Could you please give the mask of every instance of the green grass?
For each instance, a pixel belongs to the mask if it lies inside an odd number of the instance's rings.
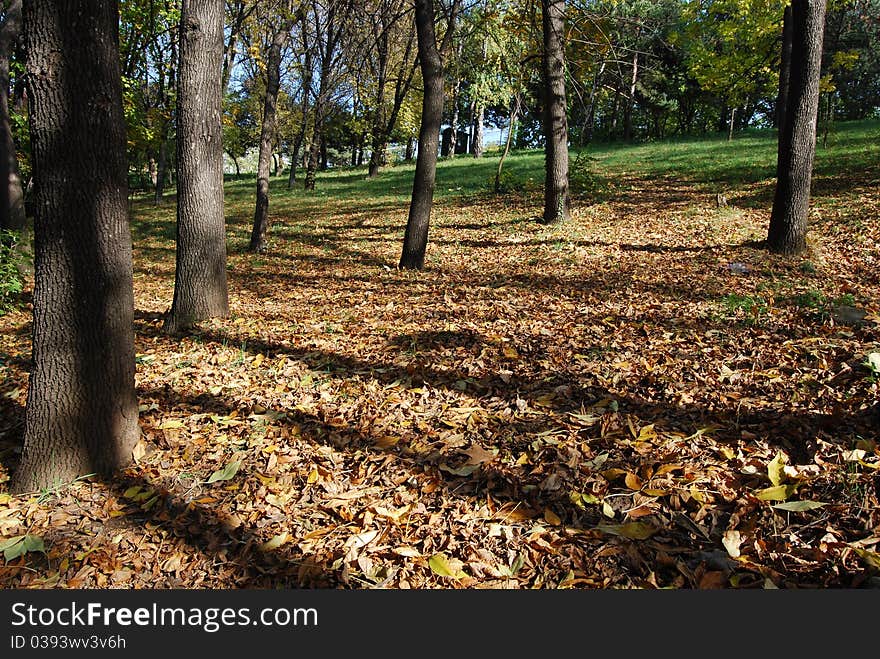
[[[596,144],[570,152],[572,190],[576,200],[603,201],[629,191],[627,180],[662,178],[678,181],[703,192],[740,192],[739,206],[767,206],[775,176],[776,134],[774,130],[752,130],[737,134],[731,143],[721,136],[680,138],[641,144]],[[368,179],[366,167],[335,169],[319,173],[315,192],[303,191],[301,179],[294,190],[287,190],[287,172],[271,180],[271,213],[288,217],[308,225],[310,215],[325,210],[330,203],[359,212],[378,211],[399,212],[408,205],[415,165],[411,162],[386,167],[378,178]],[[820,144],[816,150],[813,197],[824,197],[826,205],[833,207],[836,198],[846,199],[852,186],[880,184],[880,120],[834,124],[825,148]],[[467,156],[439,160],[434,198],[437,203],[492,195],[491,186],[498,164],[499,151],[492,151],[480,160]],[[504,163],[505,194],[520,195],[537,202],[541,199],[543,183],[543,150],[512,151]],[[153,207],[148,194],[136,195],[135,240],[174,238],[173,204]],[[236,239],[246,242],[251,221],[255,179],[243,178],[226,182],[227,220]]]

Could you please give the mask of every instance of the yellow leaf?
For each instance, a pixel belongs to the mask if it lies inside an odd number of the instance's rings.
[[[264,354],[260,353],[251,362],[252,366],[257,367],[263,362],[265,358]]]
[[[787,499],[796,492],[797,484],[788,484],[786,485],[778,485],[760,490],[756,495],[759,500],[770,501],[783,501]]]
[[[557,526],[561,524],[562,522],[561,518],[553,511],[549,508],[545,508],[544,513],[544,518],[546,522],[552,525]]]
[[[650,525],[642,522],[629,522],[622,524],[610,524],[606,525],[602,524],[596,526],[595,528],[606,533],[617,535],[633,539],[643,540],[649,538],[657,532],[657,529]]]
[[[374,441],[374,445],[378,448],[383,449],[387,449],[392,447],[398,443],[401,437],[387,436],[382,437],[378,438]]]
[[[519,354],[515,348],[511,345],[505,344],[502,350],[503,354],[506,358],[513,359],[519,359]]]
[[[625,484],[632,490],[637,491],[641,489],[643,484],[640,478],[635,474],[631,472],[627,472],[625,479]]]
[[[628,473],[626,470],[618,468],[610,468],[599,473],[607,480],[612,481]]]
[[[406,557],[411,557],[413,558],[421,556],[421,553],[415,547],[409,546],[401,546],[392,550],[392,552],[398,555]]]
[[[279,548],[289,540],[289,533],[285,531],[274,536],[268,541],[260,545],[260,549],[263,551],[270,551]]]
[[[784,469],[785,461],[785,457],[780,450],[768,465],[768,476],[771,482],[775,486],[779,486],[785,478]]]
[[[5,494],[0,494],[0,505],[4,505],[9,503],[11,500],[11,495],[4,493]]]
[[[440,576],[453,578],[457,580],[467,576],[462,570],[463,563],[456,559],[451,559],[442,553],[437,553],[430,557],[428,562],[432,571]]]
[[[642,427],[639,431],[637,439],[641,441],[647,441],[656,437],[657,435],[654,429],[654,424],[650,424]]]
[[[683,466],[678,464],[664,464],[659,467],[655,473],[655,476],[659,476],[668,473],[679,470],[683,470]]]
[[[174,429],[183,428],[184,424],[180,421],[175,419],[171,419],[164,422],[158,426],[158,429]]]
[[[309,474],[308,473],[307,482],[308,484],[312,484],[316,483],[319,479],[319,473],[317,468],[313,468]]]

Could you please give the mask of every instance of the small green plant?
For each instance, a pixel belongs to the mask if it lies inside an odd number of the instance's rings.
[[[810,261],[804,261],[800,264],[799,268],[802,273],[809,274],[816,274],[816,268],[814,264]]]
[[[820,292],[815,290],[811,290],[804,293],[799,294],[794,297],[793,301],[795,305],[801,308],[807,308],[817,310],[821,310],[827,305],[827,298]]]
[[[19,296],[23,289],[23,279],[18,267],[19,256],[17,250],[19,235],[15,232],[4,230],[0,232],[0,315],[3,315],[15,307]]]
[[[569,182],[571,191],[575,194],[593,195],[602,190],[604,185],[600,177],[593,171],[591,163],[596,160],[596,158],[580,154],[576,156],[569,169]]]
[[[760,296],[756,297],[748,295],[729,294],[723,298],[724,303],[727,309],[731,313],[736,313],[740,311],[751,317],[756,317],[768,312],[768,305],[766,300]]]
[[[855,297],[851,294],[848,293],[836,298],[831,301],[831,304],[837,306],[855,306]]]

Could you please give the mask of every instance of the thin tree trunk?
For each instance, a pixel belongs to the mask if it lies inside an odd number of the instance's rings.
[[[564,36],[565,0],[542,0],[543,36],[543,50],[542,55],[544,98],[545,166],[545,199],[543,217],[545,224],[569,220],[570,214],[568,167],[568,131],[567,126],[564,51],[563,40]]]
[[[267,83],[264,102],[258,162],[255,208],[252,230],[248,251],[262,253],[266,248],[266,236],[269,224],[269,194],[270,184],[269,177],[276,129],[277,103],[280,86],[280,70],[283,48],[289,36],[292,25],[285,20],[273,36],[266,61]]]
[[[767,240],[769,251],[790,255],[799,253],[806,248],[807,225],[812,169],[815,150],[823,34],[826,6],[825,0],[792,0],[792,44],[791,73],[787,111],[778,145],[777,182]]]
[[[156,177],[154,193],[154,205],[162,204],[167,172],[167,155],[168,157],[167,137],[163,136],[160,144],[158,158],[156,165]]]
[[[504,149],[497,168],[494,183],[494,189],[495,193],[501,193],[501,177],[503,165],[508,154],[509,154],[512,138],[516,123],[520,107],[520,96],[516,93],[512,106],[508,131]]]
[[[624,113],[624,140],[628,142],[632,140],[633,136],[633,114],[635,102],[635,94],[637,82],[638,70],[638,51],[633,53],[631,72],[631,77],[629,87],[629,93],[626,102]]]
[[[581,145],[588,144],[592,141],[595,121],[595,108],[597,91],[599,82],[606,66],[606,62],[603,61],[595,74],[592,82],[586,119],[585,126],[582,133]]]
[[[21,180],[19,176],[15,145],[11,128],[9,109],[9,74],[11,52],[14,43],[18,41],[21,30],[22,9],[20,0],[11,0],[5,12],[5,19],[0,27],[0,133],[0,194],[0,229],[22,230],[26,225],[26,218]]]
[[[730,111],[727,142],[733,141],[733,137],[735,126],[736,108],[735,106],[730,108]]]
[[[473,158],[483,158],[484,122],[485,110],[484,106],[480,103],[476,116],[474,127],[474,139]]]
[[[778,131],[781,135],[787,110],[790,81],[791,67],[792,43],[791,5],[785,7],[783,21],[782,41],[780,67],[779,84],[776,113],[776,123]]]
[[[434,193],[439,142],[439,135],[444,103],[443,78],[443,62],[437,45],[434,24],[434,11],[433,0],[415,0],[415,13],[419,56],[424,88],[418,151],[412,194],[399,269],[423,269],[427,245],[429,225]]]
[[[452,103],[451,128],[448,157],[455,158],[456,152],[458,126],[460,119],[459,97],[460,91],[461,79],[456,76],[452,91]]]
[[[29,0],[24,9],[34,179],[36,183],[35,224],[35,281],[33,311],[33,368],[28,389],[23,456],[12,483],[13,492],[28,492],[70,481],[86,474],[108,475],[131,460],[131,451],[138,437],[133,320],[132,255],[128,220],[126,130],[123,115],[118,33],[118,3],[114,0]]]
[[[226,269],[227,256],[224,205],[221,114],[224,1],[220,0],[183,0],[181,9],[178,83],[177,140],[178,194],[176,269],[173,305],[163,327],[167,333],[185,332],[198,322],[213,317],[226,317],[229,312]]]

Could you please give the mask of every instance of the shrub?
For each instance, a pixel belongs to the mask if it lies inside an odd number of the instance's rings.
[[[19,235],[13,231],[2,230],[0,234],[0,315],[4,314],[16,306],[19,296],[23,289],[23,279],[18,267],[19,255],[17,250]]]

